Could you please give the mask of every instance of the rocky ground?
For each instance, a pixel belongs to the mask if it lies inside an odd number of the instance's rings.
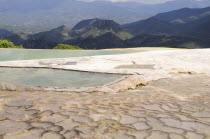
[[[17,87],[24,92],[10,91],[0,91],[0,139],[37,139],[41,138],[45,139],[74,138],[81,139],[85,138],[98,139],[127,139],[131,138],[144,139],[210,139],[210,59],[210,49],[203,49],[199,50],[174,50],[166,51],[146,52],[131,54],[107,56],[102,56],[75,58],[39,60],[0,62],[0,67],[23,67],[49,68],[95,72],[110,73],[133,74],[125,80],[120,80],[97,89],[92,88],[88,91],[91,93],[75,93],[66,89],[70,92],[62,92],[48,91],[53,89],[32,91],[33,89],[20,86]],[[18,90],[16,86],[12,84],[3,82],[0,86],[2,90]],[[76,63],[76,65],[68,64],[72,62]]]
[[[180,74],[172,79],[162,79],[151,82],[146,86],[140,86],[134,90],[132,89],[117,93],[84,93],[50,92],[6,92],[4,91],[0,92],[0,139],[36,139],[40,138],[47,139],[77,138],[118,139],[133,139],[131,138],[144,139],[210,139],[210,77],[203,74],[192,75],[186,74]]]

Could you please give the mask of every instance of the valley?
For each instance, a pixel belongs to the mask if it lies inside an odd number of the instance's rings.
[[[71,28],[81,21],[87,19],[97,18],[104,19],[111,19],[121,24],[124,24],[148,18],[158,13],[161,13],[179,9],[186,7],[193,8],[203,8],[210,5],[209,0],[204,0],[200,1],[194,0],[183,0],[169,1],[165,3],[147,4],[134,1],[121,2],[99,1],[93,1],[89,2],[84,0],[85,1],[73,0],[59,0],[59,2],[56,0],[19,0],[7,1],[9,0],[0,0],[0,15],[1,19],[0,24],[0,28],[5,28],[19,33],[23,31],[27,33],[34,33],[46,31],[57,27],[61,25],[66,25]]]
[[[209,31],[210,17],[210,7],[200,8],[196,9],[186,8],[181,9],[158,14],[147,19],[132,23],[121,25],[113,20],[102,19],[98,18],[83,20],[77,23],[73,28],[63,25],[51,30],[32,34],[24,33],[17,33],[4,29],[0,29],[0,38],[5,39],[12,41],[15,45],[20,46],[21,44],[24,48],[31,49],[52,49],[61,44],[77,46],[83,49],[99,49],[122,48],[145,47],[163,47],[186,48],[206,48],[210,47],[210,35]]]

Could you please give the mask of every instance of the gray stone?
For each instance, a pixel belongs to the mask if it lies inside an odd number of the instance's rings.
[[[128,113],[132,116],[139,117],[146,117],[146,116],[143,111],[132,111]]]
[[[47,117],[41,120],[52,122],[55,123],[63,121],[69,117],[62,115],[58,114],[54,114],[52,115]]]
[[[70,130],[66,131],[63,135],[67,138],[70,139],[70,138],[74,138],[80,136],[82,133],[80,131],[73,129],[75,130],[68,131]]]
[[[190,131],[194,131],[198,130],[203,132],[207,134],[208,134],[210,130],[210,126],[206,125],[205,124],[194,121],[190,122],[181,121],[174,119],[161,118],[161,122],[162,121],[167,125],[172,127],[184,129]]]
[[[75,122],[71,120],[66,120],[64,121],[63,121],[57,124],[61,126],[66,130],[71,130],[76,127],[80,125],[78,122]]]
[[[89,135],[93,132],[94,132],[95,127],[91,127],[90,126],[86,127],[80,127],[75,129],[77,130],[84,134],[89,134]]]
[[[64,139],[66,138],[62,135],[54,132],[48,132],[44,134],[41,139]]]
[[[186,139],[184,137],[178,134],[173,133],[169,135],[170,139]]]
[[[152,128],[144,122],[139,122],[132,125],[134,126],[136,130],[146,130],[150,128]]]
[[[120,131],[114,135],[114,139],[134,139],[134,137],[127,134],[126,133],[125,131]]]
[[[59,132],[63,130],[63,127],[59,126],[54,126],[47,128],[47,129],[54,132]]]
[[[9,107],[5,106],[4,109],[7,113],[9,113],[19,115],[24,115],[25,114],[30,115],[35,114],[39,112],[39,110],[29,109],[31,110],[25,110],[25,109],[21,107],[22,108],[14,107]]]
[[[85,109],[75,108],[69,108],[65,110],[73,112],[78,112],[85,113],[89,111]]]
[[[18,114],[14,114],[6,113],[3,115],[5,116],[9,119],[12,120],[16,120],[17,121],[21,120],[25,118],[25,115]]]
[[[1,126],[0,131],[0,135],[3,134],[17,132],[30,129],[32,127],[27,123],[23,122],[19,122],[8,120],[4,120],[6,121],[0,121],[0,128]]]
[[[177,128],[166,126],[160,121],[159,120],[155,118],[147,117],[147,123],[151,126],[153,130],[160,130],[164,132],[175,133],[180,134],[184,133],[184,130]]]
[[[204,136],[203,135],[192,132],[187,132],[186,137],[190,139],[204,139]],[[210,130],[209,129],[209,131],[210,131]]]
[[[4,139],[37,139],[41,138],[42,134],[47,131],[43,130],[45,129],[32,129],[30,130],[22,133],[14,134],[9,134],[5,136],[4,135]]]
[[[47,116],[45,117],[50,116],[54,113],[52,111],[48,110],[44,111],[38,115],[42,117]]]
[[[133,124],[138,122],[140,120],[137,118],[132,116],[126,115],[121,115],[121,119],[120,123],[125,125],[126,124]]]
[[[93,121],[93,120],[86,116],[71,116],[72,119],[77,122],[88,123]]]
[[[48,122],[35,122],[30,124],[33,125],[31,126],[42,128],[46,128],[44,129],[51,127],[55,125],[54,123]]]
[[[2,114],[2,116],[0,113],[0,121],[7,119],[7,117],[6,116]]]
[[[105,119],[109,119],[110,117],[106,115],[102,114],[90,114],[89,117],[91,118],[95,121],[97,121]]]
[[[161,111],[161,112],[165,110],[161,109],[160,105],[158,104],[144,105],[142,103],[141,107],[143,107],[145,109],[155,111]]]
[[[18,100],[14,101],[11,101],[11,102],[7,104],[7,106],[14,107],[21,107],[28,106],[32,106],[34,105],[30,102],[23,100]]]
[[[145,139],[145,137],[146,137],[150,134],[146,131],[137,131],[139,132],[135,132],[130,135],[132,135],[137,139]]]
[[[158,131],[152,131],[152,132],[148,138],[146,139],[168,139],[168,135],[165,133]]]

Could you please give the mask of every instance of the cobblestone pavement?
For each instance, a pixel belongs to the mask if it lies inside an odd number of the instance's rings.
[[[141,139],[201,139],[205,138],[210,139],[210,78],[204,75],[183,75],[183,77],[172,79],[163,79],[158,81],[152,82],[146,86],[138,88],[134,90],[130,90],[114,94],[94,93],[77,93],[43,92],[0,92],[0,139],[36,139],[40,138],[45,139],[79,138],[116,139],[130,139],[134,138]]]

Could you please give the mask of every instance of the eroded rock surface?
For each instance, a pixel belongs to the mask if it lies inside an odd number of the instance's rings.
[[[173,79],[162,79],[157,81],[151,82],[146,86],[113,94],[108,94],[96,92],[92,93],[77,93],[55,92],[44,92],[40,91],[34,92],[0,92],[0,138],[2,137],[6,139],[34,139],[41,138],[45,139],[53,138],[57,139],[70,138],[110,138],[131,139],[135,138],[140,139],[210,139],[210,78],[205,75],[182,75]]]

